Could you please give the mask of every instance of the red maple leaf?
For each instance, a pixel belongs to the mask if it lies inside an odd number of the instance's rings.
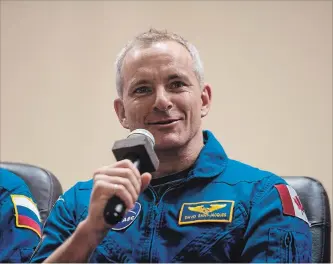
[[[294,201],[296,204],[299,210],[302,210],[300,211],[304,212],[304,208],[298,196],[294,196],[296,197],[293,197]]]

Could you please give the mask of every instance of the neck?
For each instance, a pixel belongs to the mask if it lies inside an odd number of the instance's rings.
[[[201,150],[204,145],[203,140],[203,135],[201,130],[197,135],[195,135],[193,139],[184,146],[178,148],[174,148],[166,150],[161,150],[155,151],[159,159],[159,167],[157,171],[152,174],[153,178],[157,178],[184,170],[190,167],[196,160]]]

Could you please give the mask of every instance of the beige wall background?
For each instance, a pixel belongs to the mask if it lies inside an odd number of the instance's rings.
[[[273,172],[279,175],[304,175],[314,177],[324,184],[332,200],[332,1],[326,1],[176,1],[1,1],[1,111],[0,146],[1,160],[31,163],[49,169],[59,178],[65,190],[78,181],[90,179],[94,169],[113,162],[114,158],[110,150],[115,140],[125,137],[127,133],[118,123],[113,108],[113,100],[116,96],[113,62],[123,45],[134,35],[153,27],[175,31],[195,43],[201,54],[205,66],[206,80],[213,86],[213,106],[209,115],[204,121],[204,127],[213,131],[220,140],[230,157]]]

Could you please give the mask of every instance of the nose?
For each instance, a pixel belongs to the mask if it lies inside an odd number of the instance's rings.
[[[172,102],[171,102],[169,94],[167,92],[164,88],[157,89],[156,94],[155,102],[153,108],[155,112],[165,112],[170,110],[173,106]]]

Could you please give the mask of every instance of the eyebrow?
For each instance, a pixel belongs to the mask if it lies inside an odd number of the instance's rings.
[[[188,77],[186,75],[179,73],[175,73],[177,74],[173,74],[169,75],[167,79],[168,79],[168,81],[176,79],[183,79],[188,80]]]
[[[130,87],[139,86],[139,85],[148,84],[149,82],[149,81],[145,79],[140,79],[142,80],[136,81],[135,80],[130,83]]]
[[[188,77],[184,74],[180,73],[175,73],[168,76],[167,79],[169,81],[176,79],[183,79],[187,81],[189,81]],[[130,83],[129,87],[139,86],[142,85],[149,84],[150,82],[150,81],[146,79],[142,79],[137,81],[135,80],[134,80]]]

